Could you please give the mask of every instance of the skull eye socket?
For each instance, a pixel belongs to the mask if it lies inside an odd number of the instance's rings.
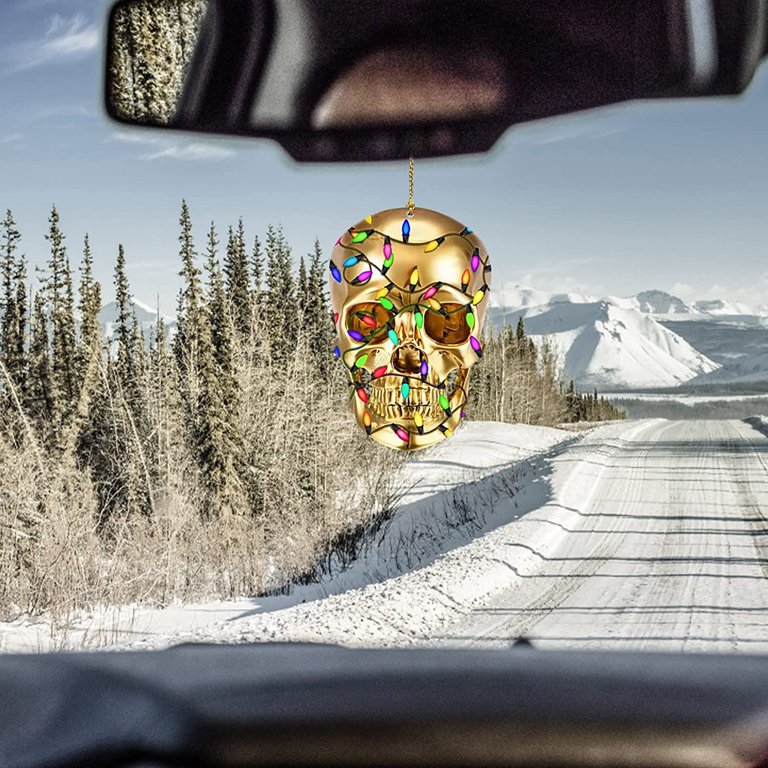
[[[387,338],[387,325],[392,317],[392,313],[377,302],[361,302],[349,308],[346,319],[347,329],[358,332],[366,339],[367,343],[378,343]]]
[[[442,344],[464,344],[470,336],[470,328],[466,321],[466,305],[446,301],[442,306],[446,313],[445,315],[432,309],[426,311],[424,322],[424,331],[435,341]]]

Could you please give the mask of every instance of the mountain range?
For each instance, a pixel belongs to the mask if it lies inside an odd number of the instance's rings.
[[[494,290],[488,318],[497,328],[523,319],[527,332],[536,340],[547,338],[553,341],[560,353],[566,373],[581,388],[597,387],[602,390],[668,387],[685,384],[768,381],[768,309],[725,300],[705,300],[687,303],[678,297],[660,290],[647,290],[630,297],[597,297],[572,292],[550,293],[517,285],[507,285]],[[138,324],[148,341],[154,334],[158,311],[134,298]],[[117,304],[110,302],[102,307],[99,318],[104,338],[112,338],[117,318]],[[169,338],[175,332],[176,320],[169,315],[161,315]]]
[[[678,297],[660,290],[647,290],[630,297],[596,297],[573,293],[548,293],[516,285],[507,285],[494,293],[494,304],[488,317],[498,327],[523,319],[527,331],[536,339],[550,338],[559,349],[567,375],[583,388],[595,386],[604,390],[661,387],[692,383],[768,380],[768,309],[725,300],[706,300],[688,304]]]
[[[139,327],[147,342],[153,337],[158,319],[158,310],[153,308],[134,297],[132,301]],[[116,302],[112,301],[102,306],[98,315],[98,319],[104,340],[113,339],[118,317],[118,308]],[[176,319],[160,313],[168,336],[172,335],[176,327]]]

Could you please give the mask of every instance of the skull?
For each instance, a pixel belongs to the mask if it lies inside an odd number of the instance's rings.
[[[329,284],[337,335],[335,353],[349,373],[350,399],[357,422],[373,439],[397,450],[412,450],[433,445],[451,435],[461,421],[467,399],[469,370],[483,353],[479,339],[488,300],[491,268],[485,247],[469,228],[442,214],[427,209],[390,209],[368,217],[343,234],[336,243],[329,265]]]

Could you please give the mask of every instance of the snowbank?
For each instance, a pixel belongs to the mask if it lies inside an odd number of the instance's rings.
[[[211,639],[252,616],[277,611],[383,581],[423,568],[445,553],[462,546],[481,533],[502,524],[523,513],[508,501],[527,484],[535,483],[540,460],[549,451],[574,441],[577,437],[556,429],[489,422],[468,422],[451,439],[417,455],[403,467],[400,483],[403,494],[396,512],[364,546],[356,562],[343,570],[338,563],[319,583],[295,588],[291,595],[173,606],[161,609],[132,606],[110,607],[85,617],[67,629],[52,633],[49,623],[22,621],[0,625],[0,651],[31,652],[57,648],[104,647],[131,644],[162,646],[185,640]]]

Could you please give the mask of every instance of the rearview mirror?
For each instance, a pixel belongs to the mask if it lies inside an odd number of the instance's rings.
[[[123,123],[276,139],[298,160],[374,160],[486,151],[511,124],[636,98],[736,93],[745,87],[765,50],[766,0],[739,0],[736,7],[683,0],[645,0],[610,10],[602,1],[482,0],[390,0],[386,3],[355,0],[120,0],[111,11],[107,55],[106,101],[109,114]]]

